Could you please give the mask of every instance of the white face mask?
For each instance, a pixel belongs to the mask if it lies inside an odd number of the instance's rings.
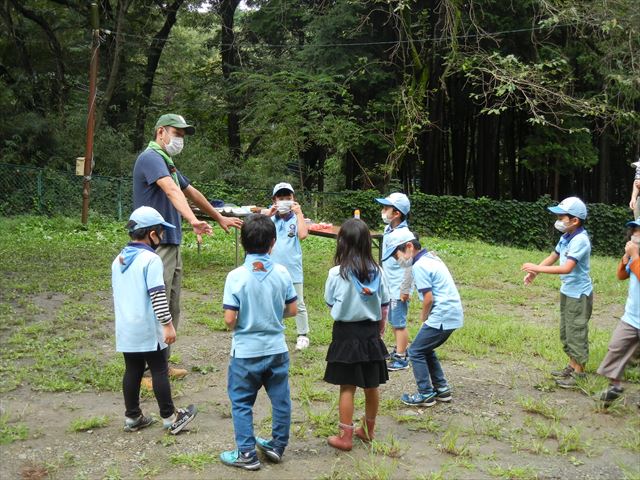
[[[388,224],[392,221],[391,220],[384,212],[380,214],[382,215],[381,216],[383,223]]]
[[[412,267],[413,263],[413,259],[411,258],[404,258],[399,256],[397,260],[396,260],[399,265],[403,268],[408,268]]]
[[[293,200],[281,200],[276,202],[277,209],[279,214],[281,215],[285,215],[289,213],[291,210],[292,205],[293,207]]]
[[[554,225],[554,226],[558,231],[562,233],[566,232],[566,231],[568,227],[565,223],[560,220],[557,220]]]
[[[180,154],[183,149],[184,144],[184,140],[182,137],[172,136],[169,143],[165,145],[165,150],[169,156],[174,156]]]

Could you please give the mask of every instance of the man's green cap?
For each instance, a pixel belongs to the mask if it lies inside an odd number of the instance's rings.
[[[155,126],[154,131],[161,127],[171,126],[171,127],[184,129],[186,135],[193,135],[195,132],[195,127],[186,123],[185,119],[181,115],[173,114],[163,114],[158,120]]]

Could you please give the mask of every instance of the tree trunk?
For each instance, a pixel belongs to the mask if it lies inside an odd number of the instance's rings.
[[[228,86],[232,85],[231,74],[236,70],[239,65],[239,57],[235,43],[234,22],[234,16],[240,0],[221,0],[219,7],[219,12],[221,19],[221,55],[223,76]],[[233,96],[227,93],[227,128],[228,146],[231,156],[237,164],[241,156],[241,147],[239,117]]]
[[[147,115],[147,111],[150,101],[156,72],[161,55],[171,30],[177,19],[177,12],[185,0],[176,0],[165,10],[166,16],[165,21],[163,26],[154,37],[149,48],[147,56],[147,66],[144,77],[143,83],[141,87],[140,98],[134,131],[134,135],[133,144],[136,151],[142,148],[144,141],[144,131]]]

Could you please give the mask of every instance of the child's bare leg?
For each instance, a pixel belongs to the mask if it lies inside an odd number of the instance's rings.
[[[377,415],[379,407],[379,387],[373,388],[364,388],[365,400],[365,416],[367,420],[374,420]]]
[[[347,425],[352,425],[353,421],[354,403],[354,397],[356,389],[356,386],[352,385],[340,385],[339,408],[339,419],[340,423]]]
[[[407,328],[403,328],[397,329],[394,328],[394,332],[396,341],[396,353],[403,355],[405,355],[407,350],[408,342],[408,333]]]

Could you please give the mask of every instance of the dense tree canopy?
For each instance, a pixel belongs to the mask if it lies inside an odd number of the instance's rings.
[[[390,187],[427,193],[532,200],[546,193],[556,198],[575,193],[590,201],[625,203],[634,173],[629,165],[640,153],[640,12],[634,0],[392,0],[208,0],[98,0],[100,31],[98,100],[95,147],[96,173],[129,176],[133,159],[149,137],[156,117],[166,111],[180,112],[198,126],[198,134],[189,140],[178,164],[194,179],[262,187],[286,176],[306,189],[329,190]],[[74,158],[84,152],[91,36],[89,1],[81,0],[1,0],[0,105],[4,113],[0,121],[0,154],[3,162],[72,169]]]

